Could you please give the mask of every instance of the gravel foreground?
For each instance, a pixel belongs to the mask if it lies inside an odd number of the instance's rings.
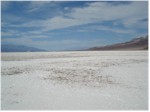
[[[1,92],[1,109],[4,110],[148,110],[148,51],[79,51],[77,52],[40,52],[10,53],[1,53],[2,58],[1,65],[1,77],[2,83]]]

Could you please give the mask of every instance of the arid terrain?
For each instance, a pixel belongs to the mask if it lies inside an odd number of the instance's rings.
[[[143,37],[135,38],[127,42],[115,44],[98,47],[95,47],[87,49],[88,50],[95,50],[93,51],[102,50],[100,51],[107,50],[116,50],[121,51],[119,50],[124,51],[122,50],[127,51],[131,51],[129,50],[133,51],[138,50],[136,51],[141,50],[148,50],[148,36]]]
[[[2,95],[2,110],[68,110],[148,110],[148,51],[79,51],[77,52],[38,52],[10,53],[2,53],[1,69],[2,89],[1,87]]]

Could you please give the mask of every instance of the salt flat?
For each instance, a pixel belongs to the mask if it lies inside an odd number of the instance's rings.
[[[43,52],[7,53],[2,53],[1,69],[2,89],[1,87],[2,95],[2,110],[147,110],[148,108],[148,51],[79,51],[77,52]]]

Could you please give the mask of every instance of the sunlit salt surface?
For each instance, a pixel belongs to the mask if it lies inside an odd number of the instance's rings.
[[[147,110],[148,108],[148,51],[79,51],[77,52],[43,52],[7,53],[2,53],[1,73],[2,85],[2,109],[5,110]]]

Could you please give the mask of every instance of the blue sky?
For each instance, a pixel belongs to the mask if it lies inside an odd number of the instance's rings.
[[[147,35],[148,33],[148,1],[135,1],[129,2],[125,1],[117,2],[104,2],[96,1],[98,2],[82,1],[50,1],[6,1],[2,1],[1,14],[2,12],[1,19],[2,33],[1,31],[2,38],[1,40],[2,44],[24,45],[44,49],[51,51],[60,50],[82,49],[87,48],[106,45],[121,42],[127,41],[140,36]]]

